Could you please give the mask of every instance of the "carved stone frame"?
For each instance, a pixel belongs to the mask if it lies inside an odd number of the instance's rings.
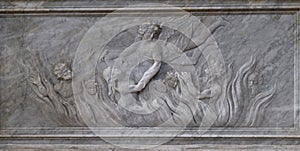
[[[224,132],[224,128],[213,128],[206,133],[201,135],[197,135],[198,129],[192,129],[186,130],[175,138],[166,146],[174,144],[186,145],[197,144],[203,144],[214,141],[213,144],[220,145],[226,145],[230,140],[230,144],[245,145],[259,145],[257,144],[252,144],[250,140],[260,140],[268,144],[274,144],[269,142],[275,141],[275,145],[286,145],[299,144],[300,134],[300,122],[299,118],[300,100],[300,83],[299,79],[300,69],[300,57],[299,46],[300,48],[299,38],[300,1],[293,3],[276,3],[254,4],[245,4],[229,5],[223,4],[221,1],[217,4],[199,5],[186,7],[180,1],[176,4],[184,10],[197,14],[213,15],[220,14],[292,14],[294,17],[294,22],[296,26],[294,33],[294,74],[294,117],[295,127],[290,129],[272,128],[227,128]],[[50,144],[64,141],[63,145],[57,145],[56,148],[68,148],[70,144],[78,143],[91,145],[94,144],[101,144],[103,148],[106,148],[106,143],[97,136],[94,135],[88,128],[72,127],[49,128],[45,127],[41,128],[42,130],[37,132],[35,127],[29,128],[16,128],[0,129],[0,146],[10,143],[14,144],[16,149],[21,147],[15,144],[25,143],[29,148],[35,146],[29,144],[35,144],[38,142],[48,141]],[[92,5],[85,7],[39,7],[26,7],[22,8],[14,7],[7,5],[6,7],[6,2],[0,2],[0,16],[85,16],[100,16],[111,12],[122,6],[113,5],[106,7],[96,7]],[[112,139],[124,139],[117,135],[117,134],[127,130],[123,128],[102,128],[98,130],[105,138]],[[142,133],[130,137],[144,139],[155,139],[168,137],[159,135],[160,131],[155,129],[146,135]],[[123,12],[125,13],[134,11],[137,9],[141,10],[145,8],[131,8]],[[173,11],[162,8],[151,8],[160,11]],[[54,147],[45,145],[37,148],[52,148]],[[221,134],[215,135],[209,132],[216,132],[217,130]],[[217,149],[217,147],[208,145],[207,148]],[[279,142],[280,138],[286,140],[285,142]],[[294,149],[294,147],[299,149],[299,146],[288,146]],[[267,133],[275,131],[276,135]],[[141,131],[144,129],[136,129],[133,131]],[[169,129],[169,131],[176,131],[176,129]],[[194,145],[195,148],[200,146]]]

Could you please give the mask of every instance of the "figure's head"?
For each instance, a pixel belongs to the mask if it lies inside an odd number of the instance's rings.
[[[257,84],[258,84],[259,78],[259,74],[256,72],[254,72],[250,74],[248,78],[248,82],[249,86],[251,86]]]
[[[176,87],[178,83],[178,79],[175,73],[173,72],[167,72],[167,74],[164,80],[164,83],[168,86],[172,88],[175,88]]]
[[[53,71],[57,79],[62,80],[68,80],[72,79],[72,72],[69,66],[65,63],[57,63],[54,68],[54,71]]]
[[[158,39],[162,29],[158,24],[150,23],[145,23],[140,26],[139,25],[138,33],[138,37],[143,40],[145,40]]]

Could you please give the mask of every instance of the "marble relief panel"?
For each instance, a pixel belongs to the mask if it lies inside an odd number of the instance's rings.
[[[182,130],[202,127],[211,134],[223,134],[217,129],[231,129],[230,134],[240,134],[240,130],[253,131],[266,130],[270,135],[277,134],[278,129],[289,129],[293,130],[299,126],[298,115],[298,72],[297,21],[296,13],[267,13],[219,14],[207,15],[203,13],[189,13],[180,11],[178,16],[155,14],[148,15],[108,16],[4,16],[0,17],[1,81],[1,107],[0,123],[1,130],[14,129],[39,129],[55,127],[98,127],[127,128],[138,127],[170,129],[175,127]],[[288,134],[299,135],[298,131],[280,132],[280,134]]]

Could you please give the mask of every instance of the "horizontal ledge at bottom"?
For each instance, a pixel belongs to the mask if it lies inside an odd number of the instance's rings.
[[[143,12],[148,12],[146,11],[155,12],[172,12],[181,11],[183,10],[189,12],[204,12],[225,11],[231,12],[231,11],[235,12],[254,11],[300,11],[300,3],[299,6],[243,6],[221,7],[169,7],[142,7],[136,8],[138,7],[118,8],[99,8],[101,7],[95,8],[4,8],[0,9],[0,13],[2,14],[27,13],[110,13],[116,11],[122,13],[133,13],[138,11]]]

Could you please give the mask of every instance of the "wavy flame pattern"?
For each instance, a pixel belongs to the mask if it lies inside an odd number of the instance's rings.
[[[253,95],[251,94],[251,90],[250,86],[248,82],[251,74],[254,72],[256,65],[256,60],[252,58],[242,66],[238,71],[234,77],[232,73],[232,65],[229,65],[229,72],[227,76],[229,80],[228,80],[226,88],[225,86],[226,100],[218,100],[216,104],[220,114],[219,113],[218,123],[222,123],[226,126],[254,126],[262,121],[262,116],[266,107],[271,103],[271,97],[275,94],[276,90],[276,84],[269,90]]]

